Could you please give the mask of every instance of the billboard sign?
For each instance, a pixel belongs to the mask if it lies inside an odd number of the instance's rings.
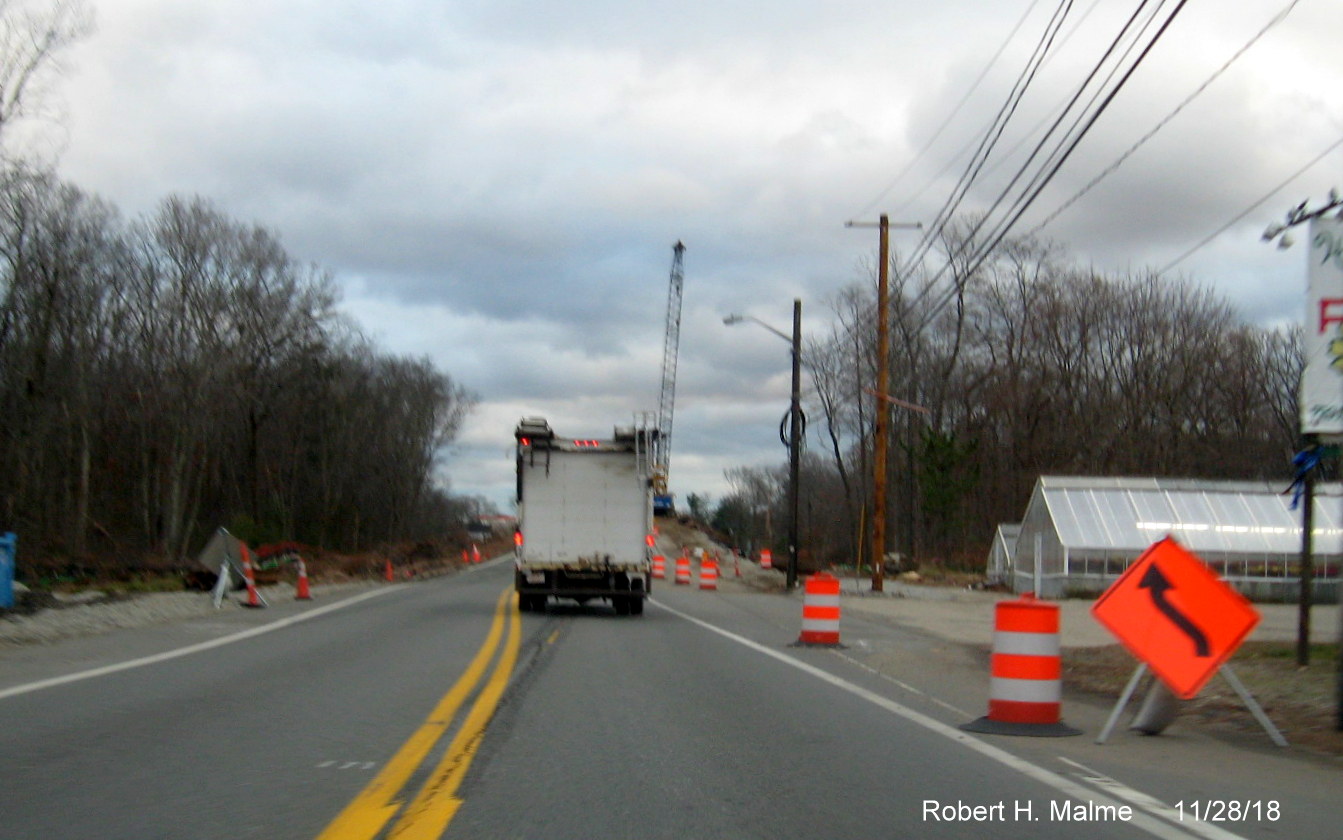
[[[1310,238],[1307,303],[1304,335],[1305,367],[1302,378],[1300,399],[1302,430],[1304,434],[1343,436],[1343,220],[1318,217],[1310,221],[1309,234]]]

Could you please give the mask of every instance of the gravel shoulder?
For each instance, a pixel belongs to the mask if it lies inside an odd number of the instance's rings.
[[[55,596],[51,606],[26,614],[11,612],[0,614],[0,649],[47,644],[69,639],[104,634],[119,630],[217,617],[245,610],[238,591],[229,592],[217,608],[211,593],[190,591],[110,595],[100,592],[89,591],[68,595]],[[294,600],[294,587],[286,584],[258,588],[265,601],[278,605]],[[323,598],[368,587],[367,582],[351,582],[321,586]]]

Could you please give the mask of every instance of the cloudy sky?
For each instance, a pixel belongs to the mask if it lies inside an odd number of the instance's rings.
[[[294,254],[332,269],[344,288],[344,309],[387,350],[431,358],[481,399],[446,465],[453,491],[509,500],[511,430],[521,415],[544,414],[562,434],[598,436],[657,404],[672,245],[687,244],[671,489],[723,496],[726,467],[783,462],[776,430],[788,393],[788,347],[762,328],[722,324],[728,312],[743,312],[787,330],[793,297],[802,298],[807,331],[826,329],[828,298],[846,285],[870,281],[877,235],[843,226],[849,218],[931,222],[1058,11],[1058,0],[864,0],[193,0],[90,0],[97,29],[65,56],[61,128],[49,139],[63,176],[137,216],[171,193],[208,196],[233,217],[274,228]],[[1114,271],[1166,266],[1239,216],[1247,215],[1170,270],[1225,292],[1252,321],[1294,319],[1303,306],[1304,248],[1281,252],[1259,242],[1260,231],[1304,198],[1319,203],[1343,175],[1343,137],[1343,35],[1336,0],[1191,0],[1015,229],[1033,229],[1161,122],[1285,9],[1291,10],[1117,170],[1042,229],[1083,262]],[[1039,129],[1088,74],[1137,2],[1081,0],[1071,6],[1053,45],[962,210],[987,208],[1025,158]],[[894,247],[913,247],[917,233],[897,232]]]

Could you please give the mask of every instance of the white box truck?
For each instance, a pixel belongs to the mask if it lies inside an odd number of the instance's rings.
[[[642,615],[644,600],[650,592],[653,521],[652,502],[652,446],[658,432],[641,426],[617,427],[610,439],[559,439],[543,417],[522,418],[515,432],[516,444],[518,531],[515,537],[516,586],[522,611],[543,611],[550,598],[570,598],[582,604],[592,599],[608,599],[618,615]]]

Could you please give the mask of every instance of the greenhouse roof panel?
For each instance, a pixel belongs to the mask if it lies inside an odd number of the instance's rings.
[[[1301,511],[1291,509],[1292,495],[1283,493],[1285,487],[1262,482],[1226,482],[1147,479],[1078,478],[1042,476],[1039,487],[1063,544],[1071,549],[1140,551],[1168,534],[1194,551],[1239,554],[1291,554],[1300,552]],[[1315,508],[1316,553],[1336,554],[1343,550],[1343,538],[1339,526],[1342,501],[1337,485],[1318,485]]]

